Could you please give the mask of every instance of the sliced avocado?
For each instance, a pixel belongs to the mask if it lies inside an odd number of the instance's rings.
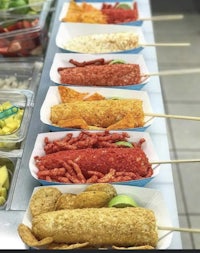
[[[112,65],[110,64],[125,64],[126,62],[125,61],[120,59],[115,59],[117,60],[113,60],[108,64]]]
[[[115,7],[118,8],[127,9],[131,9],[131,6],[129,4],[125,3],[120,3]]]

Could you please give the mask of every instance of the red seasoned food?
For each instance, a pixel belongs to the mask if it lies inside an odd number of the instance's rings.
[[[108,24],[116,24],[129,22],[133,21],[137,21],[139,17],[138,13],[138,9],[136,1],[133,5],[133,9],[115,8],[118,6],[114,5],[114,6],[104,3],[103,2],[102,8],[101,10],[104,15],[106,15],[106,20]]]
[[[71,150],[61,151],[40,157],[35,157],[36,166],[41,170],[51,170],[57,168],[66,168],[66,172],[62,174],[64,175],[69,169],[67,165],[69,160],[73,161],[78,165],[82,172],[83,176],[86,180],[90,178],[92,173],[88,171],[94,171],[102,173],[104,175],[108,174],[112,168],[116,172],[130,172],[134,173],[135,177],[134,179],[138,179],[144,177],[150,177],[153,173],[151,165],[149,162],[147,157],[141,148],[136,147],[134,148],[99,148],[95,149],[91,148],[76,150]],[[61,176],[61,174],[58,175]]]
[[[60,80],[61,84],[81,85],[86,86],[122,86],[136,84],[140,83],[141,81],[140,66],[137,64],[108,64],[104,65],[90,65],[82,67],[75,67],[57,68],[60,75]]]
[[[142,149],[142,145],[146,140],[143,138],[136,142],[132,142],[128,141],[129,135],[127,132],[113,132],[105,131],[95,132],[81,131],[76,137],[72,133],[68,133],[61,139],[50,141],[47,136],[44,140],[44,150],[46,155],[40,157],[38,156],[34,157],[36,166],[38,169],[37,175],[39,179],[55,182],[70,183],[89,183],[112,182],[128,181],[152,176],[153,172],[151,165],[146,155]]]

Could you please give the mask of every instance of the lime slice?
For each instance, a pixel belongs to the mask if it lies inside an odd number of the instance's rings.
[[[108,64],[125,64],[125,61],[120,59],[115,59],[117,60],[113,60]]]
[[[40,12],[42,10],[43,4],[45,1],[46,0],[28,0],[28,4],[29,4],[31,9],[36,12]]]
[[[123,141],[119,141],[115,143],[120,146],[124,146],[128,147],[133,148],[133,145],[129,142]]]
[[[131,9],[131,6],[128,4],[124,3],[120,3],[115,7],[118,8],[127,9]]]
[[[129,196],[121,194],[122,195],[118,195],[112,198],[108,204],[108,207],[125,208],[123,207],[134,207],[138,206],[136,202]]]

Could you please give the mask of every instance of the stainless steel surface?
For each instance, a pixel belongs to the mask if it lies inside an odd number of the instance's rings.
[[[0,234],[0,238],[6,238],[7,242],[10,234],[13,241],[12,246],[16,249],[24,248],[24,244],[18,240],[19,238],[16,228],[17,226],[22,220],[23,215],[26,209],[34,187],[39,185],[39,183],[33,179],[29,171],[29,160],[37,134],[41,132],[49,132],[48,128],[40,121],[40,109],[46,94],[49,85],[53,85],[49,77],[49,73],[55,52],[62,52],[55,46],[55,39],[59,24],[58,18],[62,5],[67,0],[58,0],[56,11],[54,14],[55,18],[52,28],[51,35],[45,57],[43,70],[40,83],[38,90],[33,113],[23,153],[21,166],[19,172],[11,205],[9,210],[0,212],[1,223],[4,216],[9,218],[0,225],[7,226],[7,230],[1,230]],[[173,179],[171,165],[161,165],[160,174],[145,187],[153,188],[161,191],[169,208],[170,215],[174,226],[179,226]],[[165,120],[166,119],[158,118],[147,131],[150,132],[153,141],[159,156],[161,160],[169,160],[169,148]],[[148,85],[147,84],[143,90],[148,91],[152,102],[153,111],[163,113],[164,112],[163,101],[160,86],[160,82],[158,77],[152,77]],[[147,47],[141,52],[144,56],[150,72],[158,72],[156,49],[153,47]],[[154,42],[153,28],[151,22],[144,22],[143,27],[144,34],[147,42]],[[170,249],[181,249],[182,245],[179,232],[174,233]],[[143,14],[150,16],[150,8],[148,0],[138,0],[139,7]],[[9,248],[11,245],[0,240],[0,248],[2,249]],[[12,224],[14,225],[12,229]]]

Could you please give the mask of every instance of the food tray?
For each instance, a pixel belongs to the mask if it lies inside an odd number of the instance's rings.
[[[9,207],[10,202],[12,198],[13,193],[15,184],[16,183],[17,175],[19,170],[20,164],[20,160],[11,153],[3,154],[0,150],[0,167],[4,165],[6,165],[7,169],[8,169],[9,181],[9,186],[7,192],[6,202],[2,205],[0,205],[0,210],[4,209],[8,209]]]
[[[172,222],[169,213],[168,208],[162,195],[160,191],[152,189],[133,186],[117,185],[113,184],[118,194],[124,194],[129,196],[133,198],[139,206],[150,209],[154,212],[156,219],[157,225],[164,226],[171,226]],[[159,240],[156,249],[166,249],[170,246],[172,239],[173,233],[169,231],[158,230],[158,236]],[[85,190],[86,185],[59,185],[55,186],[58,189],[63,193],[70,193],[77,194]],[[32,221],[29,205],[23,218],[22,223],[30,227],[32,227],[31,219]],[[32,197],[35,192],[42,187],[35,187],[31,197]]]
[[[116,89],[109,88],[109,89],[105,88],[78,87],[74,88],[71,88],[78,91],[79,92],[89,92],[89,94],[92,94],[96,92],[106,97],[107,98],[117,97],[118,98],[134,98],[141,99],[143,102],[143,109],[145,113],[152,113],[152,110],[150,101],[147,92],[143,91]],[[61,103],[60,95],[58,91],[58,87],[56,86],[50,86],[48,90],[40,111],[40,119],[43,123],[47,125],[51,131],[75,130],[79,130],[80,129],[68,128],[62,128],[52,125],[51,121],[50,120],[50,113],[51,106]],[[144,120],[146,122],[143,127],[140,127],[128,129],[123,129],[125,130],[140,131],[144,131],[152,124],[153,120],[153,118],[148,116],[145,116]]]
[[[60,23],[61,22],[65,22],[66,21],[62,21],[68,11],[69,7],[69,2],[65,2],[62,7],[59,18]],[[140,26],[144,23],[143,22],[142,20],[135,20],[135,21],[119,23],[117,24],[124,25],[129,25]],[[89,1],[86,2],[91,2],[92,7],[97,8],[95,9],[101,10],[101,9],[103,2],[104,1],[97,1],[95,2]],[[117,3],[116,2],[112,2],[106,1],[105,3],[110,2],[108,3],[113,6]],[[134,1],[127,3],[131,8],[133,5]],[[80,5],[81,7],[82,1],[76,1],[79,7]],[[139,17],[144,15],[138,10],[139,14]],[[118,2],[120,2],[119,0]]]
[[[37,56],[42,56],[45,49],[48,36],[47,35],[47,19],[51,3],[48,1],[46,1],[40,14],[41,15],[27,16],[19,16],[11,19],[7,19],[1,22],[0,39],[0,57],[18,57]]]
[[[48,137],[49,141],[57,140],[63,138],[69,132],[65,131],[61,131],[63,132],[56,132],[42,133],[38,134],[36,139],[32,153],[29,162],[29,168],[32,176],[37,180],[43,185],[54,185],[52,184],[58,185],[62,183],[56,182],[49,182],[45,180],[41,180],[37,178],[37,174],[38,169],[35,165],[34,158],[36,156],[41,156],[45,155],[44,148],[43,150],[44,137]],[[142,147],[143,152],[144,151],[150,162],[153,161],[158,161],[158,156],[156,152],[151,138],[148,132],[136,132],[130,131],[128,133],[130,137],[129,139],[132,143],[132,141],[137,142],[141,139],[143,138],[146,140]],[[116,183],[118,184],[127,185],[142,186],[146,185],[148,183],[158,175],[160,167],[160,166],[155,165],[157,166],[153,166],[154,172],[152,176],[147,178],[136,180],[127,181],[121,182]],[[79,131],[69,131],[76,137],[81,132]],[[115,132],[115,131],[110,131],[110,133]],[[116,131],[118,132],[124,132],[122,131]],[[71,185],[75,185],[73,184],[68,184]],[[97,132],[99,131],[95,131],[93,132]]]
[[[139,27],[134,26],[122,25],[93,24],[79,23],[65,22],[61,22],[59,26],[58,31],[56,37],[56,45],[65,52],[69,52],[80,53],[79,51],[74,51],[68,50],[65,48],[65,44],[74,38],[80,36],[84,36],[97,34],[108,34],[112,33],[127,32],[132,32],[137,34],[138,36],[139,41],[138,42],[139,46],[136,48],[128,50],[120,51],[114,52],[116,51],[108,52],[109,53],[139,53],[143,48],[144,43],[145,45],[145,41],[142,29]]]
[[[50,71],[50,77],[52,81],[56,84],[63,85],[65,85],[60,82],[60,76],[57,70],[60,67],[73,67],[75,66],[68,61],[71,59],[75,60],[79,62],[88,61],[96,59],[103,58],[106,60],[112,60],[119,59],[123,60],[127,63],[139,64],[140,68],[141,74],[149,74],[149,71],[145,62],[144,58],[142,54],[103,54],[102,53],[100,57],[94,54],[82,54],[76,53],[78,54],[68,53],[56,53],[54,57],[52,65]],[[141,83],[132,85],[122,86],[116,86],[110,88],[130,89],[139,90],[143,88],[149,81],[151,77],[144,78]],[[68,85],[73,88],[74,85]],[[103,86],[107,88],[111,86]]]
[[[3,150],[18,149],[20,146],[26,135],[29,124],[30,119],[32,110],[32,104],[34,96],[33,97],[33,92],[32,92],[28,90],[1,90],[0,93],[0,104],[2,104],[9,101],[13,106],[16,106],[24,110],[23,115],[21,119],[21,123],[18,129],[13,132],[10,134],[1,134],[0,137],[0,142],[1,146],[0,149]]]
[[[22,58],[18,58],[14,60],[14,58],[9,58],[5,60],[7,61],[0,61],[0,89],[25,89],[30,90],[35,92],[37,89],[39,82],[43,64],[42,61],[23,59],[23,62],[18,60]]]

